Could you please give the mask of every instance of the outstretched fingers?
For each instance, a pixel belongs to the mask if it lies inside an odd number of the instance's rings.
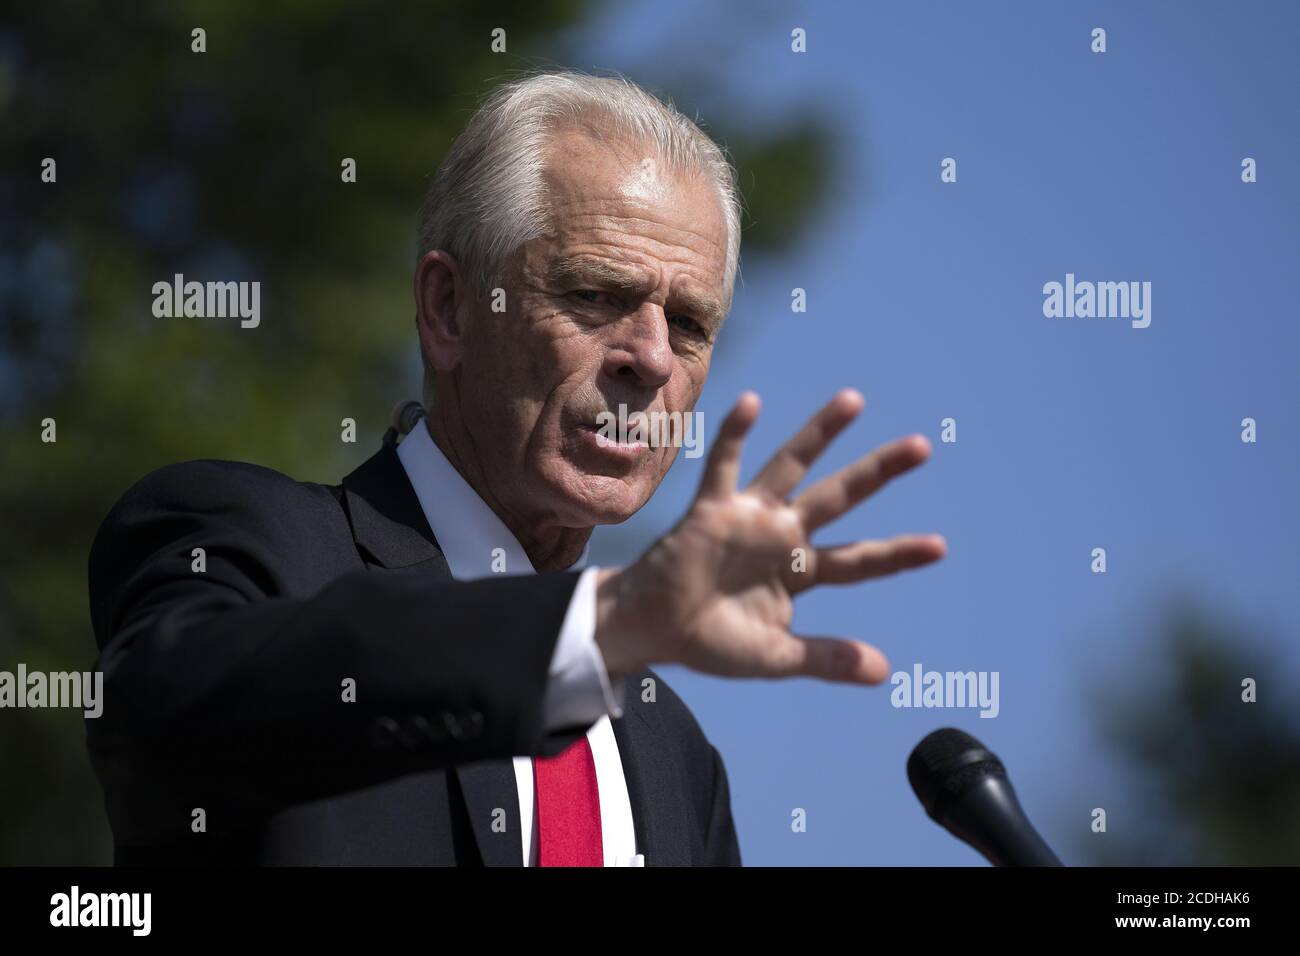
[[[747,390],[739,398],[723,422],[709,454],[697,496],[721,498],[733,494],[738,483],[741,456],[745,437],[757,418],[760,406],[758,394]]]
[[[943,558],[947,551],[946,541],[940,534],[902,535],[886,540],[868,540],[840,546],[817,549],[814,584],[846,584],[889,575],[905,570],[924,566]]]
[[[912,435],[877,448],[853,463],[819,481],[796,498],[792,504],[799,515],[808,534],[841,516],[885,485],[891,479],[909,471],[928,459],[931,449],[929,441],[923,435]]]
[[[876,648],[863,642],[844,638],[788,635],[766,677],[809,677],[832,682],[866,684],[880,684],[889,674],[887,658]]]
[[[844,389],[812,417],[800,431],[783,445],[758,475],[750,487],[767,493],[782,501],[800,484],[811,466],[839,433],[859,415],[865,405],[865,399],[854,389]]]

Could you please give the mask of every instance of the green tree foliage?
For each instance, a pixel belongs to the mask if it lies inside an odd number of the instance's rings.
[[[1098,694],[1097,710],[1104,735],[1124,764],[1126,793],[1123,808],[1109,808],[1106,834],[1090,834],[1081,847],[1092,861],[1099,864],[1191,866],[1296,865],[1300,857],[1300,703],[1293,680],[1266,647],[1277,646],[1252,638],[1247,629],[1187,603],[1173,609],[1160,642],[1142,659],[1161,663],[1124,676],[1124,690]],[[1257,684],[1257,702],[1244,703],[1242,681],[1250,677]]]

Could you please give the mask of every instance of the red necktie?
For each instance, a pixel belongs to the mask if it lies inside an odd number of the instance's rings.
[[[603,849],[598,787],[593,756],[585,734],[560,754],[552,757],[533,757],[537,810],[539,866],[603,866]]]

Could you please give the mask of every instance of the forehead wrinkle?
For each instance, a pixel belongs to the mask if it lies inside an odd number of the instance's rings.
[[[724,284],[723,267],[707,250],[693,246],[690,240],[704,240],[700,244],[720,253],[722,248],[695,232],[666,227],[684,238],[686,242],[675,242],[670,238],[619,228],[608,221],[614,217],[601,216],[602,222],[594,227],[569,225],[561,233],[564,245],[609,250],[585,255],[602,264],[611,263],[652,274],[656,277],[653,283],[647,278],[647,284],[656,285],[665,270],[681,269],[680,274],[690,276],[692,282],[707,289],[716,286],[720,302]],[[649,243],[649,248],[639,248],[637,243],[628,243],[629,236]],[[646,220],[624,217],[623,222],[642,223]],[[574,253],[572,258],[582,258],[584,253]]]
[[[630,264],[618,264],[590,255],[579,254],[558,257],[547,268],[547,276],[556,286],[574,282],[598,282],[623,291],[649,294],[656,286],[655,280],[646,274],[645,270]]]
[[[648,271],[632,263],[617,263],[587,254],[560,256],[552,262],[546,272],[547,279],[555,286],[594,284],[645,297],[652,295],[659,283]],[[718,325],[725,312],[718,300],[706,292],[698,291],[690,286],[683,287],[678,279],[672,283],[666,298],[713,325]],[[682,276],[693,283],[697,281],[688,276]]]
[[[571,234],[583,228],[593,229],[598,232],[613,231],[621,235],[639,236],[661,245],[683,248],[702,256],[713,254],[725,254],[725,242],[716,241],[702,231],[673,224],[655,216],[655,208],[648,206],[621,215],[604,210],[594,211],[566,210],[566,206],[600,205],[602,200],[594,199],[578,203],[559,204],[553,210],[553,226],[558,232]],[[567,222],[561,219],[561,212],[567,212]]]
[[[696,317],[715,327],[720,324],[724,316],[724,310],[720,302],[711,295],[698,292],[690,288],[685,288],[678,290],[670,291],[669,301],[679,303]]]

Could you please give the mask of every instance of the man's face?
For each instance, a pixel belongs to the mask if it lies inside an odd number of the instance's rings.
[[[525,243],[509,260],[503,280],[506,310],[495,314],[487,304],[477,306],[465,329],[460,384],[465,427],[495,498],[511,510],[568,528],[625,521],[649,499],[672,463],[677,447],[608,442],[596,434],[602,412],[682,413],[691,413],[704,385],[723,314],[727,234],[720,198],[706,179],[677,175],[644,147],[596,141],[577,131],[558,133],[551,141],[546,179],[554,234]]]

